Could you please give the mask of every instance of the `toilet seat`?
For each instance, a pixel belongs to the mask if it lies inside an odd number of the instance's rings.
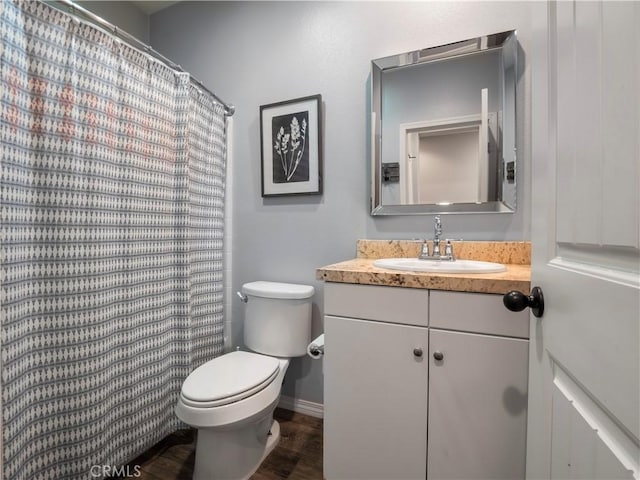
[[[209,361],[194,370],[187,378],[182,386],[181,399],[185,405],[198,408],[206,408],[227,405],[249,397],[266,388],[274,379],[278,375],[280,362],[277,358],[249,352],[235,351]]]

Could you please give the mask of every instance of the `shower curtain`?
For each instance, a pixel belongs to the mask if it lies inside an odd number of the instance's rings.
[[[2,412],[4,477],[11,480],[98,478],[141,453],[180,425],[173,412],[183,380],[193,368],[223,351],[223,219],[225,180],[225,120],[223,107],[191,83],[188,74],[176,72],[99,29],[38,1],[0,1],[2,144],[0,183],[1,217],[1,296]]]

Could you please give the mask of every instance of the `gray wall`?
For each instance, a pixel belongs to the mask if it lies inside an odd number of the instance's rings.
[[[85,0],[83,1],[76,1],[79,5],[91,11],[121,29],[137,38],[147,44],[150,42],[150,25],[149,16],[132,3],[124,1],[113,1]]]
[[[233,287],[236,291],[245,282],[261,279],[312,284],[318,289],[314,301],[314,334],[322,331],[322,283],[315,279],[315,268],[354,257],[357,238],[407,238],[431,236],[433,217],[373,217],[369,216],[368,155],[368,96],[370,60],[384,56],[516,28],[525,54],[530,42],[529,3],[429,2],[190,2],[178,4],[151,16],[151,43],[156,49],[184,67],[226,100],[237,105],[234,117],[233,254]],[[260,155],[259,105],[320,93],[324,103],[324,195],[261,199],[260,193]],[[523,140],[529,131],[529,83],[527,70],[519,82],[520,155],[518,212],[514,214],[454,215],[443,218],[445,236],[469,239],[521,240],[530,237],[529,144]],[[323,402],[321,363],[305,358],[292,362],[282,393],[314,402]],[[232,314],[236,344],[241,340],[242,308],[237,302]]]

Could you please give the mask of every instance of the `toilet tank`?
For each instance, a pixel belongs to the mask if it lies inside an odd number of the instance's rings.
[[[314,290],[312,286],[261,281],[243,284],[242,291],[247,297],[244,326],[244,340],[247,347],[256,352],[272,356],[283,357],[293,357],[305,355],[311,334],[311,307]]]

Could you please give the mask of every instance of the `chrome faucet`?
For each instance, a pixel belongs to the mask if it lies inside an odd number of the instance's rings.
[[[440,237],[442,234],[442,227],[440,215],[436,215],[434,221],[434,231],[433,250],[432,254],[435,258],[440,256]]]
[[[420,254],[418,258],[422,260],[438,260],[455,261],[455,256],[453,252],[453,246],[450,240],[446,240],[445,251],[443,256],[441,253],[441,246],[442,224],[440,215],[436,215],[434,221],[434,231],[433,248],[430,254],[429,249],[428,241],[424,239]]]

